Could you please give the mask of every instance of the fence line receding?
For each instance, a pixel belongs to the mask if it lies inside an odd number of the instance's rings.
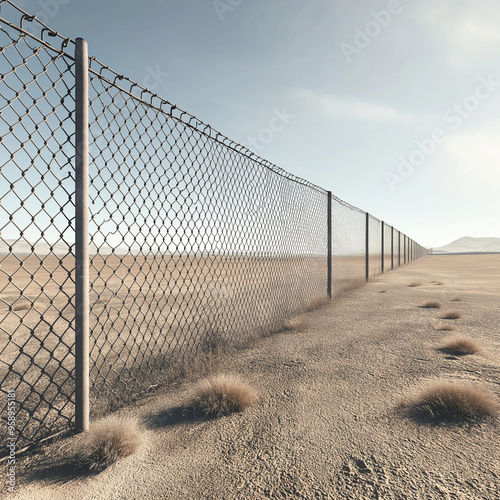
[[[104,413],[148,391],[151,386],[166,381],[178,368],[217,349],[231,349],[244,344],[256,335],[280,330],[286,320],[376,275],[427,254],[426,250],[391,226],[333,196],[330,192],[275,166],[188,114],[85,54],[84,41],[63,38],[7,0],[0,0],[0,125],[2,129],[0,160],[0,383],[3,396],[2,419],[6,419],[7,391],[16,391],[18,447],[29,445],[68,428],[86,429],[89,416]]]

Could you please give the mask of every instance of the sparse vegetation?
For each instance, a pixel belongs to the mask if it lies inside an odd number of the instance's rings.
[[[91,470],[100,470],[105,468],[119,460],[132,454],[138,450],[143,441],[143,432],[139,427],[136,420],[129,418],[112,416],[104,419],[92,425],[87,435],[82,437],[80,448],[77,452],[76,458],[78,463],[83,466],[87,467]]]
[[[303,316],[297,316],[295,317],[290,319],[286,321],[283,325],[283,330],[288,331],[302,331],[306,329],[308,325],[308,323],[307,319]]]
[[[459,312],[455,311],[447,311],[449,312],[445,312],[441,317],[443,319],[460,319],[462,316]]]
[[[441,308],[441,304],[439,302],[435,301],[428,301],[419,307],[424,308]]]
[[[241,411],[250,406],[254,405],[258,400],[255,390],[238,376],[229,374],[222,374],[200,381],[196,386],[191,401],[191,405],[196,409],[203,411],[207,416],[212,415],[219,416],[233,412]]]
[[[460,381],[435,380],[430,382],[424,387],[420,389],[410,401],[412,408],[421,416],[433,418],[464,418],[471,419],[493,415],[497,413],[499,408],[498,399],[494,393],[483,387]]]
[[[422,285],[422,283],[420,282],[412,282],[407,286],[410,287],[417,287]]]
[[[459,355],[474,354],[479,352],[480,348],[478,344],[473,340],[467,337],[463,336],[454,336],[448,338],[444,340],[444,344],[442,349],[446,352],[450,354]]]

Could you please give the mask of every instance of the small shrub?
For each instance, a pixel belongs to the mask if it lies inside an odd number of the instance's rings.
[[[456,329],[453,325],[449,325],[445,324],[446,325],[439,325],[437,328],[437,330],[444,331],[454,331]]]
[[[478,344],[471,339],[467,337],[463,336],[454,336],[448,338],[444,340],[443,350],[450,354],[459,355],[474,354],[479,352],[480,348]]]
[[[427,301],[421,306],[419,307],[424,308],[441,308],[441,304],[439,302],[433,301]]]
[[[448,311],[441,316],[442,319],[460,319],[462,316],[459,312],[455,311]]]
[[[117,461],[130,455],[137,451],[143,441],[143,434],[135,419],[113,416],[104,419],[92,425],[88,433],[83,439],[76,457],[77,461],[91,470],[100,470],[105,468]]]
[[[409,284],[408,287],[417,287],[422,285],[422,283],[418,282],[413,282]]]
[[[258,398],[254,389],[246,383],[237,375],[222,374],[201,381],[196,385],[191,402],[192,406],[202,411],[207,415],[214,415],[219,416],[233,412],[242,411],[246,408],[253,405],[257,402]]]
[[[493,415],[498,412],[499,405],[498,400],[495,394],[487,389],[482,387],[459,381],[455,381],[435,380],[430,382],[418,392],[416,393],[411,402],[413,408],[419,415],[434,418],[475,418]]]
[[[297,317],[292,318],[284,322],[283,326],[283,330],[286,331],[302,331],[306,329],[308,325],[307,319],[305,317],[301,316],[297,316]]]

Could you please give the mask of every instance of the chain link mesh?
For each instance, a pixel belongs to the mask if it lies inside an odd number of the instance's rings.
[[[73,139],[74,81],[73,62],[67,54],[50,46],[15,27],[2,22],[0,26],[0,126],[2,131],[0,157],[0,381],[3,410],[7,391],[15,391],[17,405],[16,430],[20,436],[20,447],[72,424],[73,419],[74,313],[74,256],[74,174],[73,169],[74,143]],[[17,24],[26,26],[32,22],[23,17],[24,13],[2,2],[2,15],[10,8],[10,14],[17,17]],[[0,428],[0,441],[5,442],[6,424]]]
[[[382,253],[381,221],[370,215],[369,220],[368,235],[369,233],[369,276],[372,277],[382,273],[381,257]]]
[[[195,118],[90,57],[89,149],[90,351],[91,412],[96,416],[132,399],[214,351],[236,348],[258,335],[281,330],[287,320],[326,301],[328,285],[328,192],[265,161]],[[74,427],[75,350],[75,76],[72,40],[63,38],[7,0],[0,0],[0,122],[2,129],[0,160],[0,375],[2,419],[6,420],[7,391],[15,389],[17,405],[16,426],[20,446],[35,442],[62,429]],[[332,196],[332,295],[365,281],[366,213]],[[370,277],[381,272],[381,222],[370,216],[369,227]],[[387,271],[390,267],[390,227],[386,227],[384,250]],[[398,259],[399,232],[395,231],[395,267]],[[0,429],[0,440],[5,438],[6,424]]]
[[[212,349],[229,349],[246,342],[258,332],[279,330],[287,318],[306,309],[314,302],[326,298],[327,243],[326,238],[326,191],[305,182],[294,182],[289,174],[251,158],[248,151],[202,126],[186,114],[178,113],[170,106],[157,107],[124,90],[124,80],[111,81],[109,69],[94,60],[90,83],[91,93],[90,235],[91,247],[91,394],[96,408],[124,400],[145,390],[181,362],[188,363]]]
[[[384,250],[383,248],[384,254],[384,272],[392,269],[392,240],[391,242],[392,227],[384,223]]]
[[[337,198],[332,197],[332,297],[343,291],[348,290],[366,281],[366,264],[365,260],[366,244],[366,213],[348,204]]]

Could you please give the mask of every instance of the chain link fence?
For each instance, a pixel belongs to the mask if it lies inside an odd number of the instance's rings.
[[[0,126],[1,130],[0,175],[0,383],[2,390],[2,420],[6,418],[6,390],[15,390],[18,407],[16,415],[16,429],[22,445],[38,441],[45,435],[74,424],[74,279],[74,132],[74,60],[65,51],[72,48],[64,40],[40,25],[40,39],[24,30],[33,21],[8,2],[1,2],[0,43]],[[7,427],[3,420],[0,435],[4,439]],[[15,26],[3,20],[5,15],[14,20]],[[50,45],[44,41],[51,34]]]
[[[38,441],[74,426],[79,404],[75,355],[89,358],[90,416],[100,415],[135,398],[214,351],[235,349],[257,336],[281,330],[287,320],[382,272],[382,254],[386,271],[404,262],[398,231],[314,185],[272,165],[193,117],[92,58],[88,59],[89,164],[88,169],[88,234],[83,234],[88,256],[88,311],[74,301],[78,278],[76,206],[77,146],[75,136],[76,108],[75,43],[58,35],[7,0],[0,0],[0,121],[2,128],[0,156],[0,375],[2,419],[0,438],[5,443],[7,393],[15,390],[18,448]],[[76,353],[77,311],[88,319],[89,351]],[[415,244],[414,258],[427,252]]]

